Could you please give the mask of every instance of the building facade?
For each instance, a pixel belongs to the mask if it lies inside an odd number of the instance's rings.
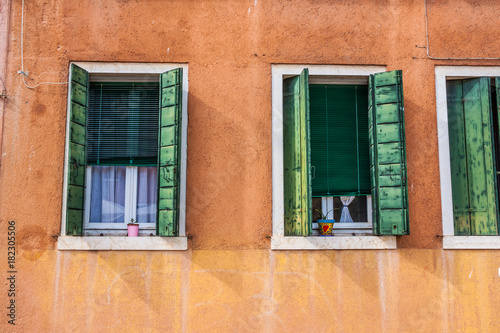
[[[129,1],[1,0],[0,5],[0,112],[1,120],[0,229],[6,279],[15,274],[13,296],[6,283],[1,298],[5,313],[0,326],[7,332],[165,331],[178,332],[497,332],[499,325],[500,250],[497,177],[500,68],[500,2],[491,0],[475,1],[394,0],[328,1],[231,0],[211,1]],[[317,180],[322,176],[318,160],[331,152],[333,165],[356,159],[356,174],[350,188],[322,189]],[[373,168],[386,166],[374,137],[389,136],[393,128],[399,135],[391,151],[403,153],[397,168],[379,176],[401,184],[399,195],[380,179],[372,180]],[[316,117],[323,102],[353,104],[334,133],[322,134],[312,124],[337,126]],[[318,237],[313,207],[331,210],[338,222],[333,237]],[[308,184],[288,173],[289,157],[298,152],[307,156],[308,148],[314,165],[300,167]],[[311,106],[302,125],[311,138],[302,140],[294,131],[287,109],[301,110],[307,101]],[[387,121],[383,97],[397,98],[398,121]],[[126,223],[132,218],[141,224],[140,238],[126,237]],[[142,109],[160,100],[160,111],[147,122]],[[332,136],[333,149],[320,151],[312,141]],[[391,212],[400,209],[405,213],[388,223],[381,212],[383,205]],[[290,195],[307,203],[295,212],[289,210]],[[376,73],[398,73],[378,85]],[[148,154],[149,139],[159,139],[159,149]],[[347,206],[354,225],[341,216]],[[112,178],[113,193],[102,190]],[[350,142],[338,141],[356,132]],[[14,299],[14,319],[8,307]],[[116,134],[126,130],[125,141]],[[105,133],[119,139],[104,140]],[[353,130],[345,130],[354,119]],[[375,110],[369,117],[364,110]]]

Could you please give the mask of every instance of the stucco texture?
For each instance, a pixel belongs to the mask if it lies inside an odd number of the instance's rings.
[[[22,251],[19,260],[17,288],[18,321],[15,330],[1,322],[5,332],[231,332],[496,332],[500,324],[498,315],[500,279],[498,272],[500,253],[456,251],[414,250],[391,251],[340,251],[198,250],[177,253],[139,252],[110,252]],[[36,272],[33,277],[23,272]]]
[[[24,35],[21,36],[21,0],[1,0],[2,25],[0,32],[8,33],[0,70],[9,97],[3,100],[0,189],[0,245],[6,250],[7,221],[15,220],[17,228],[18,312],[16,327],[7,324],[3,311],[0,329],[7,332],[153,332],[157,331],[222,332],[230,331],[277,332],[496,332],[499,326],[500,251],[444,251],[441,240],[442,230],[434,67],[438,65],[500,65],[500,60],[430,60],[426,54],[424,0],[295,1],[231,0],[145,0],[77,1],[63,0],[25,1]],[[411,235],[399,237],[397,251],[271,251],[269,237],[272,233],[271,64],[315,64],[382,65],[403,71]],[[56,236],[60,235],[67,105],[67,85],[45,85],[28,90],[17,73],[22,68],[21,37],[24,42],[24,68],[29,86],[44,82],[67,82],[69,61],[189,63],[189,70],[186,229],[190,237],[188,252],[87,251],[65,252],[56,250]],[[430,51],[434,57],[500,57],[500,2],[493,0],[468,0],[446,1],[428,0]],[[3,309],[9,300],[2,290],[0,300]]]

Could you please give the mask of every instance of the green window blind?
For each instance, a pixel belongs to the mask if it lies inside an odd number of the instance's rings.
[[[310,84],[310,122],[312,181],[312,195],[316,197],[327,196],[354,195],[369,195],[371,190],[370,183],[368,115],[368,87],[361,85],[322,85]]]
[[[131,82],[126,83],[91,83],[89,94],[89,107],[87,127],[87,165],[115,165],[156,166],[158,153],[159,87],[158,83]]]

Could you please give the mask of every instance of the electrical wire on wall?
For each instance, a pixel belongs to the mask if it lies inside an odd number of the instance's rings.
[[[427,56],[429,59],[436,60],[500,60],[500,58],[491,58],[471,57],[466,58],[452,57],[433,57],[430,55],[429,44],[428,22],[427,4],[427,0],[424,0],[425,18],[426,38],[427,45],[426,48],[427,52]]]
[[[44,84],[57,85],[62,85],[70,83],[68,82],[42,82],[33,86],[30,86],[26,83],[25,78],[29,75],[25,72],[24,67],[24,15],[24,0],[22,0],[22,10],[21,31],[21,64],[22,66],[21,71],[18,71],[18,74],[20,74],[22,78],[22,80],[25,86],[30,89],[33,89],[39,86]]]

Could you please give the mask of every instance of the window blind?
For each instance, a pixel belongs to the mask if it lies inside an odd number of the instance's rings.
[[[310,126],[311,150],[312,195],[316,197],[327,196],[355,195],[370,195],[369,147],[368,126],[368,86],[356,85],[311,85],[310,87]]]
[[[158,144],[159,92],[159,83],[147,83],[129,82],[127,83],[91,83],[90,87],[87,132],[87,165],[132,165],[157,166]]]

